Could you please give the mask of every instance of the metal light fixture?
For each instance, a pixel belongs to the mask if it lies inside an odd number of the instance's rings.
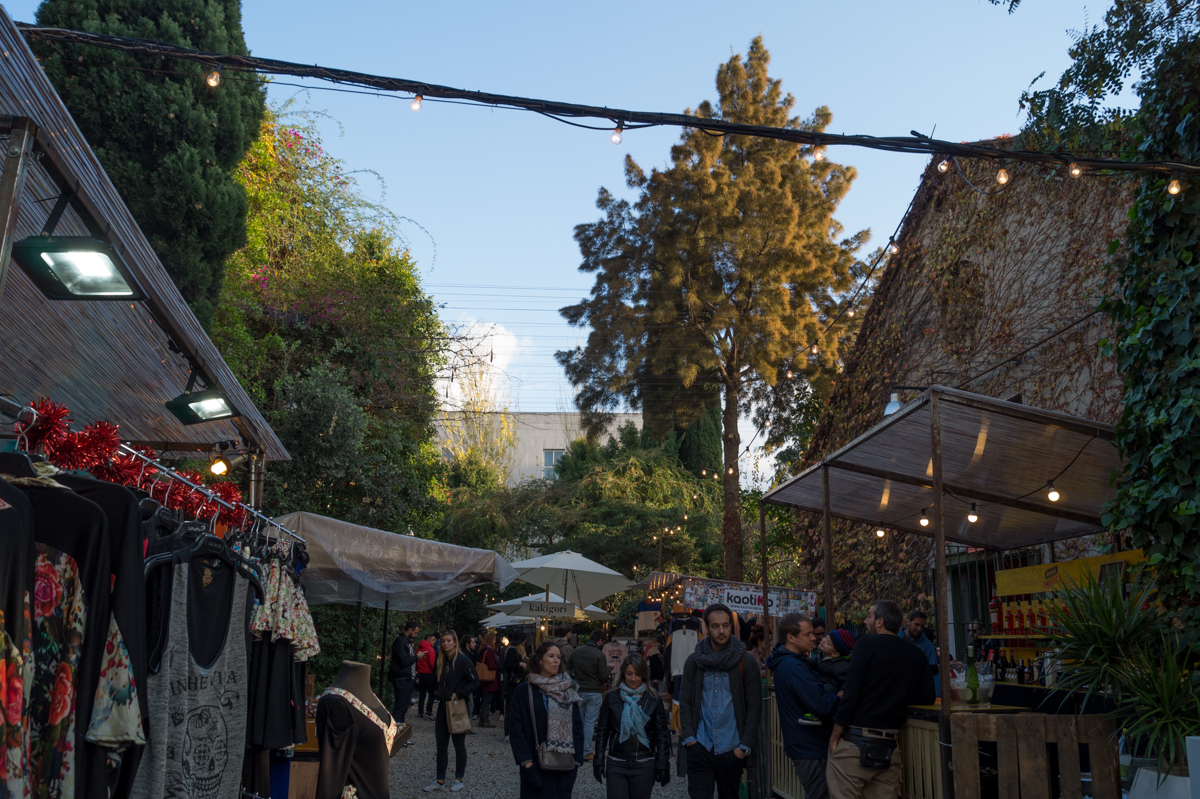
[[[207,388],[200,391],[193,391],[198,375],[194,368],[190,375],[184,393],[165,403],[165,407],[183,424],[190,425],[235,417],[241,415],[222,391]]]
[[[897,412],[902,409],[903,405],[900,399],[898,391],[890,394],[890,400],[886,406],[884,412],[884,417],[889,416]]]
[[[88,236],[67,236],[37,235],[13,243],[12,258],[46,297],[55,300],[96,300],[120,301],[141,300],[145,297],[115,248],[108,242]]]
[[[210,465],[210,472],[215,475],[222,476],[230,473],[245,464],[248,459],[248,455],[244,453],[236,453],[228,455],[222,455],[215,458]]]

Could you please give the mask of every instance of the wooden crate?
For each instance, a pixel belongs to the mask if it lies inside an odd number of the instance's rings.
[[[938,722],[910,719],[901,727],[899,747],[903,766],[901,794],[902,799],[943,799],[943,785]]]
[[[1115,723],[1098,715],[1056,716],[1033,713],[998,715],[959,713],[951,717],[952,766],[956,799],[980,799],[979,742],[994,741],[997,745],[999,799],[1082,799],[1080,746],[1087,746],[1091,767],[1093,799],[1120,799],[1120,782],[1118,758],[1114,739]],[[1051,764],[1048,745],[1057,746],[1059,797],[1051,798]]]

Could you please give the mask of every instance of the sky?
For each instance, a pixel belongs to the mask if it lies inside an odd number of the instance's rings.
[[[1069,31],[1087,25],[1088,8],[1075,0],[1024,2],[1014,15],[986,0],[720,3],[712,2],[436,3],[294,0],[254,0],[243,4],[245,38],[253,55],[498,93],[648,111],[679,112],[715,97],[716,68],[761,34],[772,57],[771,72],[794,97],[801,117],[823,104],[833,111],[829,132],[905,136],[912,130],[954,141],[976,140],[1019,131],[1019,96],[1041,72],[1045,87],[1068,66]],[[494,333],[487,347],[514,408],[524,411],[570,410],[572,393],[552,353],[585,341],[586,331],[567,327],[556,310],[587,295],[592,280],[580,272],[573,227],[599,218],[594,202],[600,186],[626,197],[622,164],[627,153],[646,169],[666,164],[676,129],[628,130],[617,147],[603,131],[580,130],[532,113],[426,101],[418,112],[404,99],[318,90],[320,82],[282,78],[268,90],[272,103],[295,97],[329,116],[322,128],[326,149],[362,173],[361,188],[403,218],[401,229],[446,322]],[[858,169],[858,178],[835,216],[849,233],[869,227],[876,247],[895,230],[918,183],[927,158],[834,146],[827,157]],[[7,2],[13,19],[33,22],[37,1]],[[744,443],[754,432],[747,420],[741,426]],[[1102,16],[1103,6],[1090,9],[1093,22]]]

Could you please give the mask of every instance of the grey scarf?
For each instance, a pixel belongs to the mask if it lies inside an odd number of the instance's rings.
[[[732,638],[723,650],[719,651],[713,650],[710,639],[706,637],[699,642],[694,653],[698,668],[704,671],[722,671],[726,672],[734,670],[742,660],[747,650],[746,644],[737,638]]]

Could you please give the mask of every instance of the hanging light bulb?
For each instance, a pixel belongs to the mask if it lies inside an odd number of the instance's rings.
[[[421,94],[417,94],[410,103],[411,110],[418,111],[421,109],[423,102],[423,97]]]
[[[1008,183],[1010,178],[1009,174],[1006,169],[1002,168],[997,172],[996,179],[999,184],[1004,185]]]
[[[819,349],[818,345],[814,344],[811,349],[812,354],[817,355],[815,354],[819,354]]]
[[[1083,171],[1081,167],[1073,162],[1068,165],[1068,172],[1071,177],[1076,178],[1081,177]]]
[[[693,500],[694,500],[698,499],[698,495],[697,493],[693,493]]]
[[[974,523],[978,521],[978,516],[977,512],[976,503],[971,503],[970,510],[967,517],[970,523]]]
[[[766,427],[770,427],[771,425],[771,421],[769,418],[765,420],[765,425]]]
[[[683,516],[683,518],[685,521],[688,520],[688,515],[685,513]]]
[[[899,248],[896,243],[890,243],[887,250],[890,255],[895,255],[899,253]]]
[[[1048,491],[1047,495],[1047,499],[1052,502],[1057,502],[1060,498],[1060,493],[1054,486],[1052,481],[1048,481],[1047,484]]]
[[[816,148],[813,152],[812,157],[815,162],[823,160],[825,156],[824,150],[820,148]]]
[[[925,527],[929,525],[930,521],[928,518],[924,509],[922,509],[920,513],[920,517],[919,522],[922,527]]]
[[[793,378],[793,374],[792,370],[789,369],[786,373],[786,377],[787,379],[791,379]]]
[[[937,168],[940,173],[945,173],[949,171],[950,167],[950,162],[947,160],[943,160],[938,164]]]
[[[713,476],[714,480],[718,480],[719,478],[719,474],[715,471],[714,470]]]
[[[615,145],[621,144],[623,137],[623,127],[619,124],[613,132],[610,137],[611,142]]]
[[[214,70],[206,75],[205,80],[208,86],[212,88],[219,87],[221,76],[219,70]]]
[[[1181,192],[1182,188],[1180,182],[1176,179],[1172,179],[1169,183],[1167,188],[1167,192],[1172,195],[1177,195]]]
[[[706,469],[702,469],[701,473],[702,475],[703,476],[707,476],[707,471]]]
[[[882,528],[877,528],[876,533],[877,537],[881,538],[885,537],[886,533],[886,531]]]
[[[728,467],[727,472],[730,475],[734,474],[734,470],[733,467]]]
[[[847,316],[852,318],[854,317],[856,312],[854,308],[850,306],[847,310]]]

